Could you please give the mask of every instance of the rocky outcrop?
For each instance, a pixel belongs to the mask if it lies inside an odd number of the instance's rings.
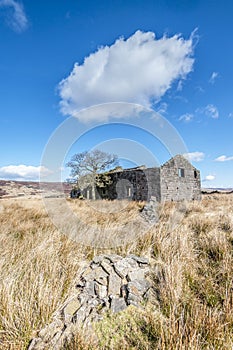
[[[105,312],[110,309],[114,314],[125,309],[130,305],[137,307],[141,307],[142,301],[148,300],[150,293],[150,283],[148,279],[149,271],[149,262],[147,258],[130,255],[124,258],[118,255],[102,255],[94,258],[88,267],[83,271],[76,284],[77,294],[67,300],[62,308],[55,313],[53,322],[40,331],[38,337],[33,339],[30,344],[28,350],[38,350],[51,349],[56,350],[61,349],[64,344],[70,341],[80,327],[91,327],[92,322],[102,319]]]

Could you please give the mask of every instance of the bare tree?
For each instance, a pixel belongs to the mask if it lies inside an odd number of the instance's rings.
[[[71,177],[78,185],[81,190],[89,186],[93,187],[92,188],[92,198],[95,199],[96,197],[96,186],[103,187],[110,184],[110,176],[108,176],[106,172],[112,168],[112,167],[117,165],[118,161],[117,156],[98,150],[94,150],[89,152],[87,151],[79,153],[73,155],[71,159],[66,165],[71,168]]]

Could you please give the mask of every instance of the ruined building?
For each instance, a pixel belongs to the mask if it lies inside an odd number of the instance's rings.
[[[122,170],[108,173],[111,179],[110,184],[103,187],[96,187],[96,199],[128,199],[140,201],[148,201],[152,196],[155,197],[158,202],[187,200],[200,200],[201,196],[200,173],[187,159],[180,155],[176,155],[160,167],[147,168],[145,167],[140,167]],[[81,194],[88,199],[92,199],[92,188],[87,187]]]

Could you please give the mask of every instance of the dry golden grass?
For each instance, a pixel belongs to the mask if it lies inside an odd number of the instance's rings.
[[[146,225],[138,215],[143,203],[99,201],[93,204],[86,201],[68,201],[67,205],[78,218],[77,231],[82,231],[80,236],[65,235],[54,225],[46,211],[41,200],[11,199],[0,200],[0,348],[13,350],[26,349],[31,338],[50,320],[53,313],[63,302],[74,287],[74,281],[78,272],[94,255],[109,252],[125,255],[131,253],[149,256],[152,265],[153,295],[152,303],[147,305],[144,311],[130,308],[116,315],[107,314],[104,320],[95,325],[96,337],[88,336],[81,331],[65,349],[120,349],[159,349],[164,350],[177,349],[233,349],[233,195],[206,195],[201,202],[179,203],[168,203],[159,207],[160,221],[154,226]],[[101,233],[104,237],[111,232],[111,241],[113,248],[101,245]],[[98,245],[90,245],[90,237],[98,237]],[[64,230],[71,223],[67,220],[61,224]],[[129,238],[124,235],[118,240],[122,230]],[[57,205],[55,200],[51,200],[51,205]],[[58,205],[58,214],[63,209]],[[89,240],[84,240],[89,234]]]

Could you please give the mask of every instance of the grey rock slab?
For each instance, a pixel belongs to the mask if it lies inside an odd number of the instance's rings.
[[[127,308],[127,305],[124,299],[125,298],[116,297],[112,297],[111,301],[111,305],[110,307],[112,312],[115,313],[122,311]]]
[[[121,291],[122,279],[115,273],[114,273],[109,276],[108,285],[108,294],[111,295],[120,295]]]
[[[113,266],[110,264],[112,264],[109,260],[105,260],[101,262],[101,266],[107,274],[111,274],[113,271]]]
[[[138,268],[138,264],[137,263],[134,259],[130,258],[125,258],[121,260],[114,264],[114,268],[118,275],[122,278],[126,277],[129,271],[132,271],[132,269]]]
[[[95,283],[97,282],[93,281],[87,281],[85,286],[84,288],[84,292],[90,296],[94,296],[96,295],[95,290]]]
[[[133,294],[131,293],[129,293],[127,299],[127,304],[131,305],[131,304],[135,305],[139,305],[142,301],[143,300],[142,296]]]
[[[66,306],[63,308],[63,312],[66,318],[66,316],[71,316],[80,308],[81,304],[77,297],[74,298],[68,302]]]
[[[94,278],[96,282],[105,286],[107,285],[107,277],[109,276],[107,272],[101,267],[99,267],[95,269],[95,273]]]
[[[130,271],[127,275],[127,280],[131,281],[138,280],[143,280],[145,277],[147,271],[148,273],[148,270],[146,269],[145,269],[140,268],[136,269],[132,271]]]
[[[147,292],[151,285],[150,282],[144,279],[142,280],[135,280],[131,282],[128,283],[127,287],[128,293],[131,293],[135,295],[143,295]]]
[[[103,299],[107,297],[108,292],[107,285],[103,285],[96,283],[95,286],[95,291],[97,296],[101,299]]]

